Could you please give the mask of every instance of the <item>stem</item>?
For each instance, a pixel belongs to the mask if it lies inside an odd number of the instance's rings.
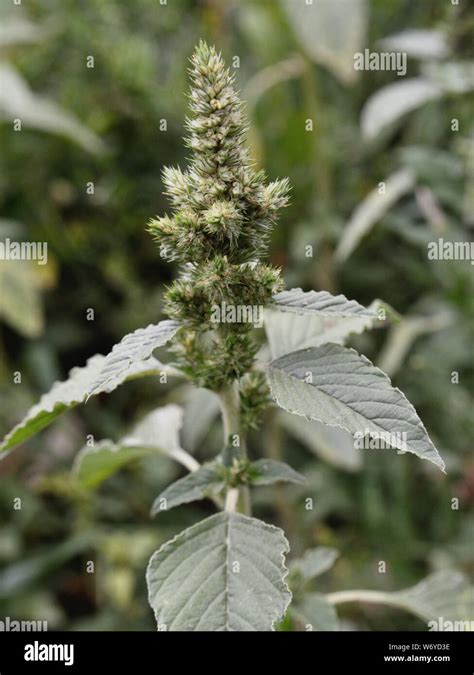
[[[224,430],[224,446],[225,448],[236,434],[239,438],[241,458],[247,457],[246,443],[240,427],[240,398],[238,382],[234,381],[222,388],[219,394]],[[250,492],[248,486],[241,486],[238,488],[231,488],[227,490],[225,505],[225,510],[232,513],[239,512],[247,515],[251,515],[251,511]]]
[[[168,454],[174,459],[181,464],[187,469],[191,472],[196,471],[200,466],[199,462],[186,451],[181,448],[175,448]]]
[[[358,602],[391,605],[395,607],[406,608],[403,604],[390,596],[391,595],[381,591],[375,591],[358,589],[358,590],[341,591],[332,593],[326,595],[326,600],[331,604],[335,605],[345,603]]]
[[[219,392],[220,403],[222,414],[224,430],[224,443],[227,445],[231,436],[238,435],[240,436],[240,400],[237,380],[227,385]]]

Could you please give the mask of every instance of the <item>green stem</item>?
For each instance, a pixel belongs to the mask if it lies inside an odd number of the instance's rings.
[[[240,398],[238,382],[234,381],[222,388],[219,394],[224,430],[224,447],[226,447],[234,442],[237,435],[239,442],[240,454],[243,459],[247,456],[246,444],[246,440],[241,430],[240,421]],[[226,495],[225,510],[229,512],[238,512],[247,515],[251,515],[251,511],[250,492],[248,486],[241,486],[238,488],[229,488]]]

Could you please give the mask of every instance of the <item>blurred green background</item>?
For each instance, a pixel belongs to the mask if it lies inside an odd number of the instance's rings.
[[[436,239],[471,241],[474,222],[473,15],[466,2],[391,0],[314,0],[311,15],[304,10],[305,0],[134,0],[29,0],[18,7],[6,2],[0,13],[0,237],[48,243],[48,265],[0,264],[0,431],[6,433],[50,385],[96,352],[105,353],[126,333],[160,319],[163,290],[175,271],[161,260],[145,228],[147,219],[169,208],[162,194],[161,167],[186,163],[183,143],[188,60],[200,36],[215,44],[232,67],[249,110],[251,153],[271,178],[288,176],[292,185],[291,206],[285,210],[272,239],[271,261],[283,268],[287,285],[341,292],[365,305],[380,297],[401,315],[398,324],[357,337],[356,347],[387,371],[414,405],[448,466],[447,476],[414,457],[368,451],[357,454],[275,426],[271,418],[250,440],[251,456],[280,456],[308,476],[308,486],[267,488],[254,493],[256,514],[283,527],[296,554],[320,543],[342,551],[333,571],[318,582],[324,591],[356,587],[396,589],[415,583],[432,570],[450,566],[474,574],[473,347],[473,268],[468,261],[433,261],[427,259],[427,243]],[[172,381],[166,388],[146,379],[128,384],[73,411],[10,456],[0,465],[0,616],[48,620],[50,628],[154,630],[155,624],[146,599],[144,572],[149,554],[175,533],[213,511],[210,501],[184,506],[151,522],[148,510],[157,493],[181,471],[165,459],[142,462],[119,472],[93,493],[80,488],[70,473],[73,458],[88,436],[117,439],[139,416],[164,403],[184,400],[193,412],[188,390]],[[423,623],[392,609],[343,607],[347,629],[423,629]],[[354,53],[366,49],[407,51],[408,73],[353,70]],[[185,441],[201,460],[218,451],[221,430],[214,420],[195,443]],[[312,496],[316,508],[305,512],[304,497]],[[85,573],[87,560],[96,562],[95,574]],[[15,497],[22,498],[22,510],[11,508]],[[386,561],[387,573],[377,574],[380,560]],[[14,131],[14,119],[22,120],[22,131]],[[376,189],[384,181],[385,196]]]

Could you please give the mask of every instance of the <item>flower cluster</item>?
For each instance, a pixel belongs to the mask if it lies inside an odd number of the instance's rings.
[[[254,170],[245,141],[247,127],[241,101],[233,87],[234,79],[214,48],[201,41],[192,58],[190,103],[191,117],[186,120],[186,146],[193,152],[187,169],[165,168],[163,174],[165,187],[174,213],[151,220],[148,228],[159,244],[161,257],[182,264],[181,273],[166,293],[166,310],[171,317],[181,322],[183,328],[178,338],[179,364],[198,385],[216,389],[233,379],[239,378],[251,368],[256,349],[251,336],[252,326],[245,324],[217,326],[211,322],[212,307],[217,304],[263,306],[282,286],[279,270],[261,261],[267,250],[269,233],[275,223],[278,210],[287,204],[289,187],[286,179],[266,184],[265,172]]]

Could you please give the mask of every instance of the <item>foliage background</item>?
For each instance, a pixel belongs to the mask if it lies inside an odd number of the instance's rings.
[[[313,496],[315,509],[306,513],[301,488],[266,488],[255,493],[256,514],[284,528],[296,554],[318,543],[337,547],[342,554],[332,571],[318,582],[323,590],[350,588],[397,589],[415,583],[431,570],[452,566],[473,574],[474,495],[473,430],[473,274],[469,262],[427,260],[426,242],[438,238],[471,240],[473,179],[472,93],[449,93],[401,117],[370,141],[361,132],[360,117],[366,101],[383,86],[400,80],[394,72],[344,73],[346,16],[334,31],[333,63],[323,64],[294,21],[296,0],[169,0],[165,6],[154,0],[85,0],[30,0],[1,10],[0,62],[23,76],[36,94],[53,100],[83,123],[58,134],[58,121],[35,121],[14,133],[5,100],[15,94],[5,87],[0,97],[0,225],[2,237],[48,242],[49,261],[1,288],[1,353],[0,430],[6,432],[53,382],[96,352],[105,353],[126,333],[161,318],[161,297],[174,269],[162,262],[144,227],[149,217],[167,210],[160,177],[161,167],[186,162],[181,138],[186,111],[187,61],[200,36],[216,44],[229,63],[238,55],[237,82],[249,104],[251,152],[272,178],[290,176],[293,197],[272,239],[271,261],[283,267],[288,285],[342,292],[364,304],[381,297],[404,317],[422,317],[420,332],[405,318],[406,351],[393,363],[392,379],[414,404],[448,466],[448,477],[415,458],[366,450],[352,467],[342,457],[326,459],[269,422],[251,438],[251,456],[279,455],[309,477],[303,496]],[[159,490],[181,473],[165,460],[140,463],[117,474],[92,494],[81,491],[69,473],[73,458],[88,434],[116,439],[142,414],[169,401],[180,401],[189,394],[172,382],[166,387],[144,379],[74,411],[11,455],[0,467],[0,616],[47,619],[52,629],[155,629],[146,598],[144,570],[149,554],[170,536],[214,510],[210,502],[182,507],[151,522],[148,509]],[[367,31],[360,48],[376,49],[380,39],[408,29],[438,30],[446,37],[450,53],[436,62],[470,61],[474,19],[465,2],[374,0],[352,3]],[[373,225],[346,261],[338,263],[334,252],[354,210],[376,185],[399,169],[414,170],[417,186],[403,194]],[[423,629],[422,623],[392,609],[347,607],[345,628],[372,629]],[[403,331],[394,328],[357,337],[356,347],[377,363],[387,357],[388,344],[400,346]],[[215,420],[194,451],[201,459],[216,453],[222,431]],[[32,24],[19,40],[6,39],[11,20]],[[407,78],[420,74],[421,60],[409,57]],[[87,560],[96,561],[96,574],[84,573]],[[12,511],[13,497],[22,497],[22,511]],[[425,317],[443,317],[433,331]],[[307,243],[314,247],[314,258],[304,257]],[[15,371],[21,371],[22,385],[12,383]],[[451,131],[451,119],[459,118],[459,132]],[[388,565],[386,574],[376,572],[382,559]],[[94,308],[94,321],[86,320],[87,308]],[[459,372],[459,384],[451,384],[452,371]],[[460,510],[450,508],[454,497],[460,499]],[[90,180],[96,185],[93,196],[86,192]],[[307,119],[313,120],[314,131],[304,130]],[[94,55],[94,68],[85,67],[89,55]]]

